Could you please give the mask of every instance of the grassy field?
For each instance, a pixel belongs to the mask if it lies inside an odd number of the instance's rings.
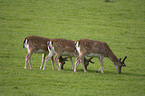
[[[113,0],[113,2],[105,2],[102,0],[0,0],[0,96],[145,96],[145,28],[145,0]],[[39,69],[41,62],[41,54],[34,54],[31,59],[32,63],[32,70],[29,69],[29,64],[27,70],[24,70],[25,57],[27,53],[26,49],[23,49],[23,42],[24,38],[29,35],[34,35],[41,36],[49,38],[62,38],[66,39],[75,40],[86,38],[96,40],[104,41],[108,43],[113,51],[117,56],[122,58],[127,55],[128,57],[126,61],[127,66],[122,68],[122,74],[118,74],[112,62],[108,58],[104,59],[104,74],[94,72],[100,67],[100,63],[98,59],[92,59],[96,63],[88,65],[88,72],[84,74],[81,64],[79,66],[75,74],[71,69],[71,63],[68,61],[64,67],[64,70],[60,71],[55,70],[53,71],[51,66],[51,62],[49,61],[46,67],[45,71]]]

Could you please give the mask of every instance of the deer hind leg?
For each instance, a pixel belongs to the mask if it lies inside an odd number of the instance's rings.
[[[75,63],[75,67],[74,72],[76,72],[76,70],[82,58],[82,55],[81,55],[77,57]]]
[[[27,60],[28,55],[27,54],[25,61],[25,65],[24,69],[27,69],[28,58]]]
[[[43,67],[43,70],[45,70],[46,65],[49,59],[54,55],[53,51],[50,51],[48,56],[46,58],[45,63]]]
[[[32,69],[31,62],[31,56],[33,53],[33,51],[31,51],[27,54],[25,62],[25,66],[24,69],[27,69],[27,64],[29,60],[30,69]]]
[[[100,56],[100,59],[101,67],[96,71],[97,73],[100,72],[101,69],[101,73],[105,73],[103,71],[104,62],[103,61],[104,56]]]
[[[42,56],[42,63],[40,69],[42,69],[43,65],[45,60],[46,54],[43,53]]]
[[[74,72],[76,72],[76,70],[79,64],[80,58],[80,56],[78,56],[75,61],[75,65]]]

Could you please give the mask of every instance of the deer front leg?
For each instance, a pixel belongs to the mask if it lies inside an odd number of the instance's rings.
[[[60,56],[61,55],[56,54],[56,57],[55,55],[54,61],[59,71],[60,70],[62,69],[60,68],[59,67],[57,62]]]
[[[100,60],[101,66],[98,70],[99,71],[95,71],[98,73],[101,69],[101,73],[105,73],[103,71],[103,67],[104,65],[103,60],[104,56],[100,56]]]
[[[41,70],[43,66],[43,64],[45,60],[46,54],[43,53],[42,56],[42,63],[40,69]]]
[[[84,72],[87,72],[84,64],[84,57],[81,57],[82,67],[83,65]]]
[[[27,64],[29,60],[30,69],[32,69],[31,62],[31,56],[33,53],[33,51],[31,51],[27,54],[25,62],[25,66],[24,69],[27,69]]]
[[[72,62],[72,57],[69,57],[69,59],[71,62],[72,66],[72,70],[74,70],[73,61]]]

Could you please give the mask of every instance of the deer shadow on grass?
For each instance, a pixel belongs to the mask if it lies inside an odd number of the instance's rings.
[[[131,73],[127,72],[123,72],[120,74],[117,73],[119,72],[106,71],[105,70],[103,74],[107,75],[119,75],[130,76],[141,77],[145,77],[145,74],[133,73],[134,72]],[[96,70],[93,70],[89,69],[88,68],[87,73],[94,74],[96,73],[97,74],[102,74],[101,72],[97,73],[96,72]],[[71,69],[63,69],[64,72],[75,72]],[[78,69],[76,73],[82,72],[81,73],[85,71],[82,69]]]
[[[105,70],[103,74],[113,75],[123,75],[130,76],[141,77],[145,77],[145,74],[135,73],[131,72],[133,73],[127,72],[123,72],[120,74],[117,73],[119,72],[106,71]],[[87,70],[87,72],[91,73],[95,73],[97,71],[93,70]],[[102,74],[100,71],[99,73],[96,74]],[[82,71],[83,71],[83,70],[82,69]]]
[[[133,73],[127,73],[125,72],[121,74],[129,76],[141,77],[145,77],[145,74]]]

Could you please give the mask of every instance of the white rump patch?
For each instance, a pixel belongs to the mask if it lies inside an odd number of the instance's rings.
[[[28,51],[28,54],[30,52],[29,43],[28,45],[28,40],[26,38],[25,44],[24,44]]]
[[[80,52],[79,41],[78,43],[77,41],[75,46],[79,54],[80,54]]]
[[[49,53],[53,54],[51,53],[55,52],[53,45],[52,47],[52,42],[51,40],[48,46]]]

